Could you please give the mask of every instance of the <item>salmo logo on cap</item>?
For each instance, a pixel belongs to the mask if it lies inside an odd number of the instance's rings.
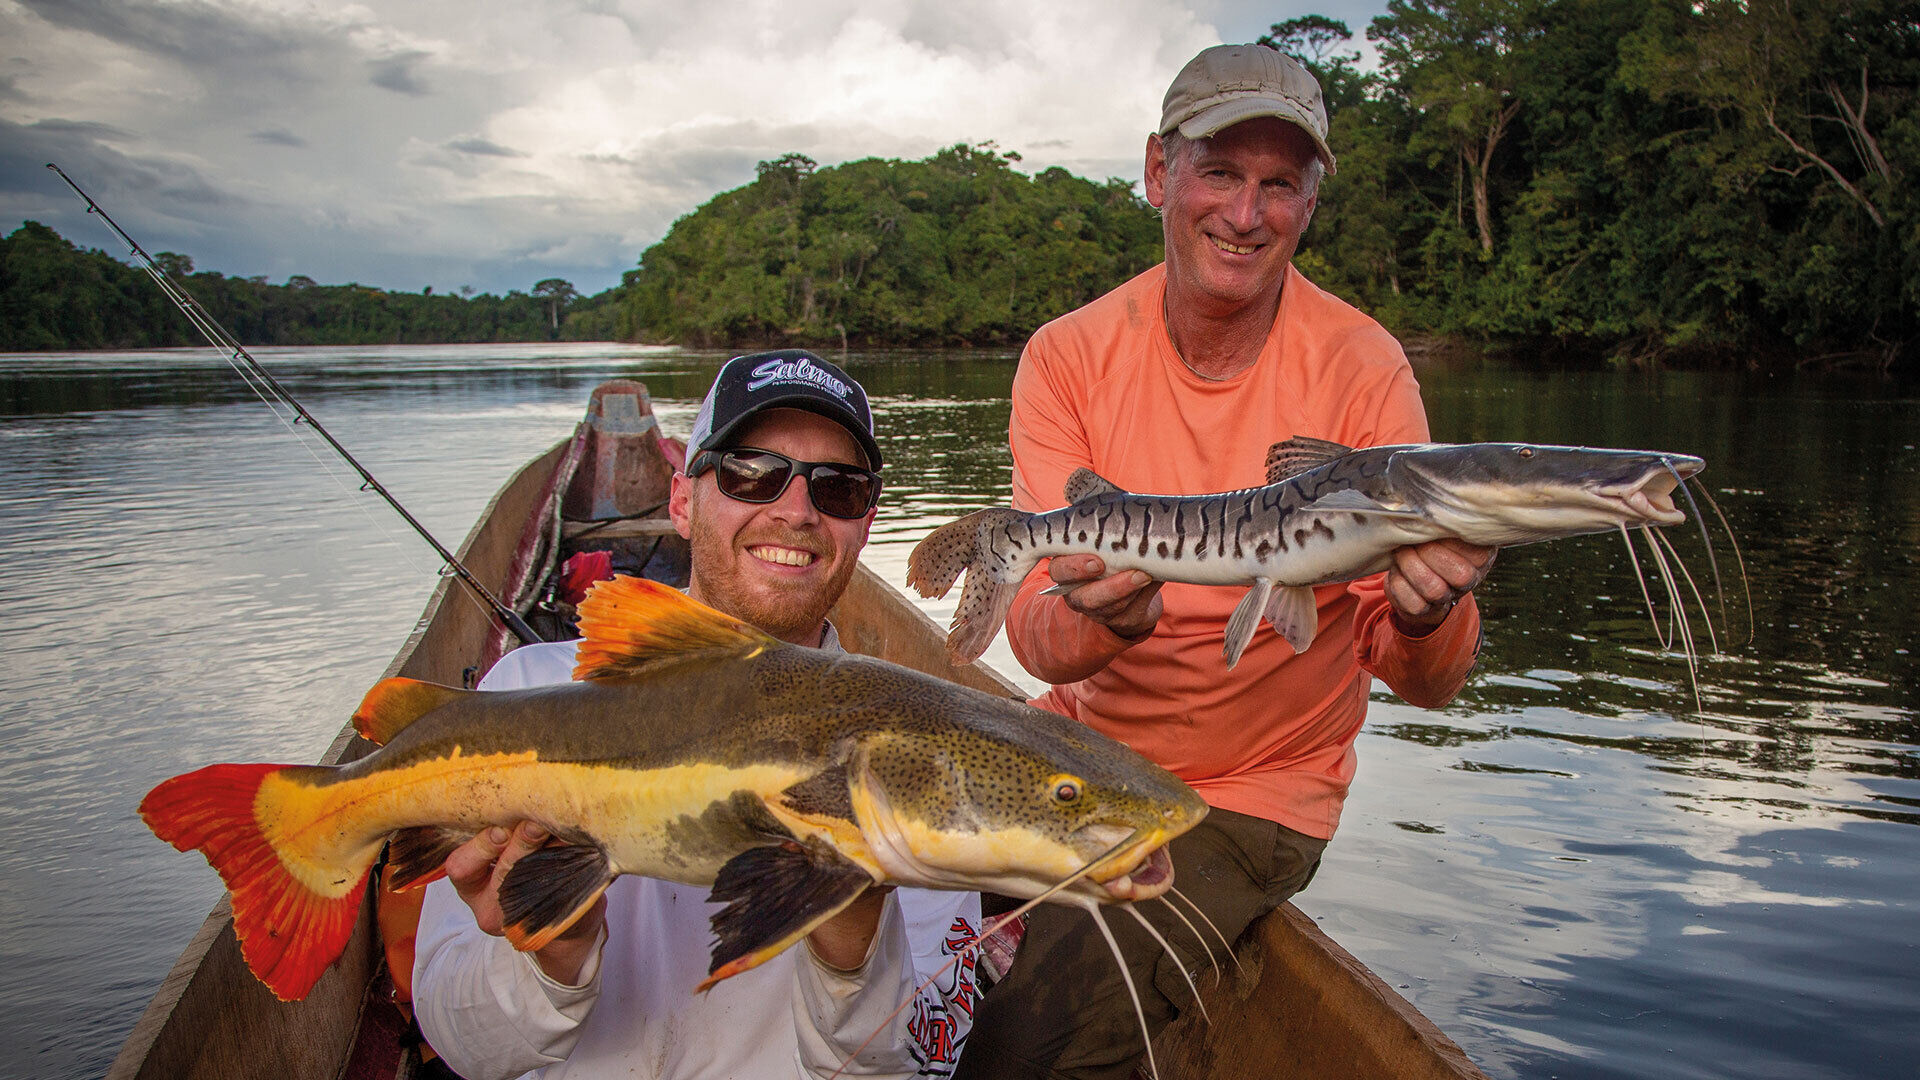
[[[730,438],[757,413],[770,408],[794,408],[813,412],[845,427],[859,442],[872,468],[879,468],[880,450],[872,432],[871,410],[864,388],[834,364],[804,350],[790,349],[735,357],[723,366],[700,409],[688,444],[689,456],[727,445]]]
[[[797,361],[770,359],[751,370],[752,377],[746,388],[748,392],[755,392],[771,384],[801,382],[824,389],[844,399],[849,395],[850,389],[845,382],[803,357]]]

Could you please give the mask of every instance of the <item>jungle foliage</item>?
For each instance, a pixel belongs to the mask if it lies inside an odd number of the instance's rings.
[[[986,146],[957,145],[920,161],[865,159],[823,169],[799,153],[760,163],[755,182],[718,196],[678,222],[625,277],[617,325],[623,336],[695,344],[972,345],[1021,342],[1040,324],[1101,294],[1160,260],[1160,224],[1127,180],[1090,181],[1053,167],[1030,177],[1011,168],[1020,155]]]
[[[1298,261],[1306,274],[1403,334],[1463,338],[1544,355],[1753,363],[1862,360],[1887,367],[1920,336],[1920,205],[1910,181],[1920,162],[1920,13],[1909,0],[1392,0],[1365,31],[1381,57],[1377,69],[1362,69],[1347,25],[1316,14],[1277,24],[1262,42],[1300,57],[1323,82],[1340,170],[1327,180]],[[866,160],[826,169],[797,154],[762,164],[756,182],[719,196],[679,222],[627,277],[617,323],[623,335],[695,343],[1011,343],[1158,258],[1158,228],[1127,182],[1092,183],[1052,169],[1028,180],[989,148],[959,146],[921,162]]]
[[[254,345],[315,345],[600,340],[612,337],[612,291],[582,301],[564,279],[538,282],[531,294],[512,290],[505,296],[391,292],[358,285],[321,285],[299,274],[282,284],[194,270],[190,257],[163,251],[153,258],[241,342]],[[0,242],[0,351],[198,346],[203,340],[145,273],[97,249],[81,250],[46,226],[30,220]]]
[[[1327,180],[1299,263],[1306,274],[1399,330],[1630,359],[1657,356],[1741,362],[1859,359],[1888,367],[1920,336],[1920,204],[1912,184],[1920,156],[1920,8],[1894,0],[1393,0],[1365,31],[1381,56],[1378,70],[1361,71],[1347,26],[1316,15],[1279,24],[1265,41],[1306,61],[1327,88],[1339,174]]]
[[[1904,0],[1391,0],[1365,30],[1381,62],[1363,70],[1347,25],[1316,14],[1277,24],[1263,42],[1305,60],[1326,88],[1339,171],[1327,179],[1297,262],[1308,276],[1402,333],[1488,342],[1542,356],[1687,359],[1708,362],[1866,362],[1888,368],[1920,342],[1920,9]],[[188,288],[244,342],[298,344],[610,338],[702,345],[979,345],[1019,343],[1039,325],[1106,291],[1160,259],[1160,225],[1128,178],[1094,182],[1053,167],[1030,176],[1016,170],[1019,155],[986,144],[953,146],[921,161],[864,159],[824,168],[799,153],[760,163],[756,179],[682,217],[615,289],[584,300],[558,278],[506,296],[453,297],[190,273]],[[188,344],[191,331],[137,271],[30,222],[0,244],[0,350]]]

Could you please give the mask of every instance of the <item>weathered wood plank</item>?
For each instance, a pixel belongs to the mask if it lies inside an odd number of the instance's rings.
[[[1211,1025],[1193,1009],[1163,1032],[1154,1046],[1166,1080],[1236,1080],[1253,1076],[1269,1080],[1390,1077],[1396,1080],[1487,1080],[1462,1049],[1294,906],[1288,903],[1256,923],[1242,940],[1239,969],[1223,959],[1224,978],[1218,986],[1201,982]]]

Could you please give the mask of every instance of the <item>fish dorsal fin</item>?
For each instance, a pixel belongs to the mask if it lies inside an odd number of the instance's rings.
[[[1270,446],[1266,460],[1267,484],[1274,484],[1294,475],[1319,467],[1353,452],[1353,448],[1336,442],[1303,436],[1296,436]]]
[[[1123,489],[1100,476],[1090,468],[1082,467],[1076,469],[1069,477],[1064,486],[1063,496],[1069,505],[1097,496],[1112,493],[1121,493]]]
[[[369,691],[352,717],[353,725],[360,736],[376,744],[385,745],[396,735],[421,717],[466,695],[471,692],[429,682],[399,677],[382,680]]]
[[[575,679],[615,678],[635,674],[660,661],[694,653],[720,651],[753,653],[779,644],[778,640],[749,624],[711,608],[664,584],[636,577],[620,576],[595,583],[579,607],[579,628],[583,636],[577,652]]]

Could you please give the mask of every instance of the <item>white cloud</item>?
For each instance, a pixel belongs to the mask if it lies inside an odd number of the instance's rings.
[[[1172,73],[1200,47],[1263,33],[1271,13],[1250,3],[1067,0],[1042,6],[1008,0],[859,0],[686,4],[673,0],[593,0],[541,5],[386,0],[345,6],[265,0],[0,0],[0,33],[12,46],[0,64],[0,123],[9,136],[0,155],[0,221],[38,218],[84,246],[108,246],[108,239],[41,165],[52,153],[151,250],[188,250],[201,267],[280,280],[290,273],[397,288],[526,288],[541,277],[565,276],[589,293],[611,285],[678,218],[718,192],[752,180],[754,162],[797,151],[828,165],[864,156],[923,157],[949,144],[990,140],[1023,154],[1025,170],[1058,165],[1094,178],[1137,175],[1142,144]]]

